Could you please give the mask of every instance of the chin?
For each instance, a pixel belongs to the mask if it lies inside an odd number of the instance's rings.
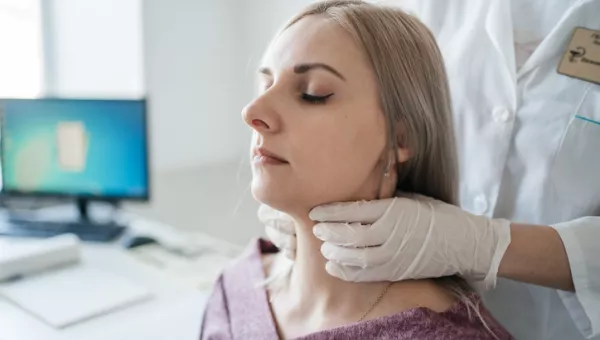
[[[266,183],[255,178],[252,182],[251,189],[252,194],[255,200],[259,202],[267,205],[277,210],[285,213],[289,215],[296,215],[304,211],[309,211],[309,209],[302,209],[303,205],[297,190],[291,190],[282,184],[272,183]]]
[[[256,201],[267,205],[273,208],[281,211],[281,208],[287,204],[282,203],[289,200],[285,198],[288,196],[283,194],[280,186],[272,185],[266,185],[265,183],[255,180],[252,181],[251,189],[252,195]]]

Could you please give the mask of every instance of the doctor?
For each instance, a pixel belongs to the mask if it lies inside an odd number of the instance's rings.
[[[425,198],[401,198],[368,202],[339,203],[313,209],[310,217],[318,222],[313,232],[324,241],[322,252],[328,260],[327,269],[330,274],[351,281],[394,280],[443,276],[458,273],[490,289],[483,296],[489,309],[517,339],[536,340],[600,339],[600,216],[600,139],[600,0],[542,0],[403,1],[392,1],[421,19],[436,36],[445,58],[453,97],[454,119],[460,163],[460,192],[462,209]],[[261,217],[272,240],[293,256],[294,245],[293,228],[281,215]]]

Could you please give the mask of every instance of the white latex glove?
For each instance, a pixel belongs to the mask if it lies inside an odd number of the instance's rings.
[[[265,231],[267,236],[272,243],[280,249],[281,249],[285,256],[293,260],[295,259],[296,247],[295,225],[293,219],[288,215],[262,203],[258,211],[258,218],[265,226]]]
[[[339,203],[315,208],[310,212],[310,218],[319,222],[314,229],[315,235],[325,242],[320,250],[328,261],[326,268],[330,274],[346,281],[394,281],[447,276],[457,274],[475,282],[479,288],[488,289],[495,286],[499,264],[510,242],[510,221],[473,215],[456,206],[421,196],[414,196],[410,198],[396,198],[366,202]]]

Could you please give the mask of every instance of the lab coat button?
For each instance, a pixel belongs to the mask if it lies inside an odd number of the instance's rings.
[[[500,123],[504,123],[508,121],[512,116],[511,111],[510,111],[505,107],[498,107],[493,110],[492,115],[495,122]]]
[[[487,211],[488,207],[488,201],[485,196],[482,194],[476,197],[474,201],[474,211],[472,211],[476,214],[483,214]]]

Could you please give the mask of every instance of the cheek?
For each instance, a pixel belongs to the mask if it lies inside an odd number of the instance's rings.
[[[379,176],[375,170],[385,144],[384,131],[380,131],[376,124],[360,123],[337,119],[330,122],[322,122],[317,126],[311,126],[310,133],[306,131],[306,137],[299,136],[294,142],[294,156],[298,157],[297,162],[294,167],[294,174],[297,179],[298,188],[308,200],[315,205],[337,201],[342,201],[356,199],[369,199],[378,190],[378,181],[374,180]]]

